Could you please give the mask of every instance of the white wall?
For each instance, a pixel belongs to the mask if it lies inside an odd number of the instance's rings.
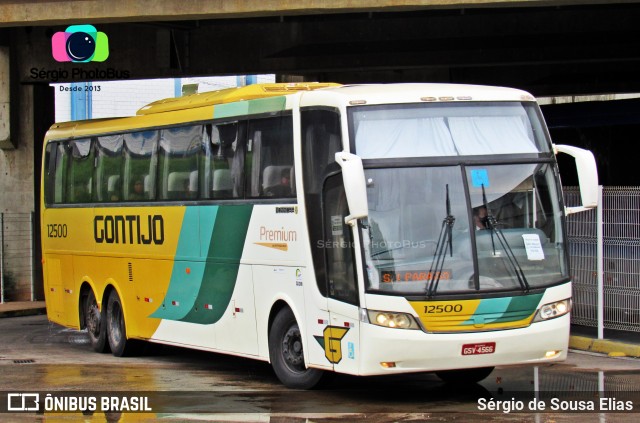
[[[143,106],[157,100],[174,97],[174,79],[155,79],[151,80],[133,80],[97,82],[93,82],[94,91],[92,93],[92,118],[98,118],[135,115],[137,110]],[[228,76],[226,77],[213,77],[183,78],[179,81],[183,85],[198,83],[198,92],[207,92],[236,86],[237,76]],[[70,92],[61,90],[71,86],[71,84],[51,84],[55,87],[56,117],[56,122],[70,121],[71,115]],[[275,75],[258,75],[258,83],[275,82]]]

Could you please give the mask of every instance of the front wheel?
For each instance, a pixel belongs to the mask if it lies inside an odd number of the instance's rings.
[[[89,289],[88,293],[84,296],[83,305],[83,320],[84,326],[87,330],[89,337],[91,346],[94,351],[101,353],[108,352],[108,347],[106,331],[106,313],[104,307],[101,310],[97,303],[93,290]]]
[[[297,389],[310,389],[317,385],[323,375],[323,371],[306,367],[304,360],[302,337],[297,322],[293,313],[289,308],[284,308],[278,312],[273,322],[269,335],[269,348],[271,363],[275,373],[279,380],[287,387]]]
[[[476,383],[486,378],[494,369],[494,367],[485,367],[481,368],[477,368],[441,371],[435,373],[442,380],[447,383],[455,384],[470,383]]]
[[[126,332],[126,328],[123,310],[121,301],[117,293],[114,289],[110,294],[108,298],[106,316],[107,336],[109,345],[114,356],[120,357],[130,355],[132,351],[132,341],[127,339]]]

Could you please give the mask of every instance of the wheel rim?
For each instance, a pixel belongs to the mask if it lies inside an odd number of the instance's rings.
[[[284,362],[289,369],[296,372],[301,372],[305,371],[304,359],[303,352],[301,335],[297,324],[293,324],[284,335],[282,342],[282,354]]]
[[[95,296],[90,295],[87,299],[85,314],[85,325],[89,334],[95,338],[99,337],[100,329],[101,314],[96,301]]]
[[[122,324],[123,320],[122,311],[118,302],[113,302],[110,309],[109,336],[111,341],[113,345],[118,345],[122,337]]]

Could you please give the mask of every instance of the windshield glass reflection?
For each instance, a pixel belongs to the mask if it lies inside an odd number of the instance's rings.
[[[567,273],[555,179],[550,164],[524,164],[475,167],[449,166],[438,167],[366,169],[369,217],[361,226],[367,274],[367,290],[382,293],[433,296],[440,294],[495,290],[525,290],[559,282]]]

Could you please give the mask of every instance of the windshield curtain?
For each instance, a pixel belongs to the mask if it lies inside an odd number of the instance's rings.
[[[466,102],[455,103],[410,104],[354,107],[349,109],[351,132],[357,154],[364,159],[387,158],[452,156],[537,153],[549,151],[548,141],[542,125],[537,105],[532,102]]]
[[[435,296],[445,294],[503,290],[526,290],[558,283],[568,277],[556,178],[550,163],[516,165],[415,167],[366,169],[369,216],[361,226],[367,278],[367,291],[380,293]]]

